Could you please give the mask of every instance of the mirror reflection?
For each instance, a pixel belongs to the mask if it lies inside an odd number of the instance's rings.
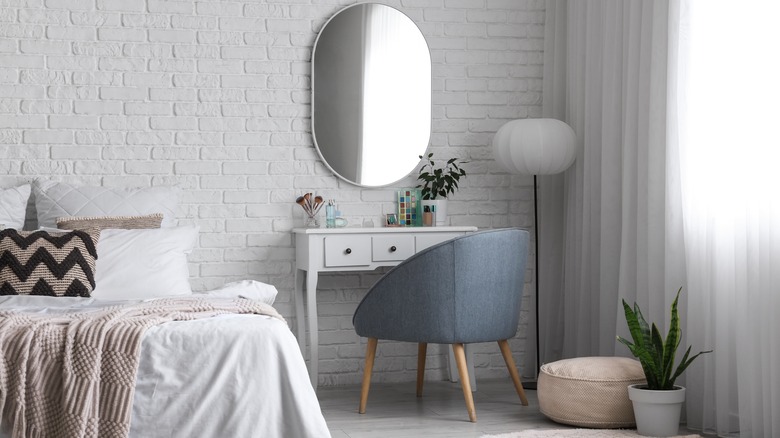
[[[320,155],[328,167],[343,179],[360,186],[381,186],[394,183],[412,172],[419,162],[418,156],[425,153],[430,138],[431,118],[431,69],[430,54],[423,35],[411,19],[393,7],[377,4],[358,4],[340,11],[324,26],[315,44],[312,63],[312,110],[314,142]]]

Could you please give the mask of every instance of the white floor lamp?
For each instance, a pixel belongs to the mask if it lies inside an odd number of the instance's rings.
[[[493,140],[494,157],[509,173],[533,175],[534,189],[534,221],[535,243],[535,294],[534,303],[535,311],[536,363],[535,378],[538,378],[540,363],[539,320],[539,242],[537,192],[537,176],[557,174],[566,170],[576,159],[576,137],[571,127],[562,121],[554,119],[522,119],[508,122],[499,129]],[[527,389],[536,389],[536,382],[529,382],[524,385]]]

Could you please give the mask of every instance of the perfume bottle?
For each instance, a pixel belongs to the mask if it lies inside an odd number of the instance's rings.
[[[326,206],[326,228],[336,228],[336,217],[337,215],[335,201],[331,198]]]

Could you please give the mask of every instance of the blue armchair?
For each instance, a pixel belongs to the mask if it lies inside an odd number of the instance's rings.
[[[470,421],[476,422],[476,415],[465,358],[464,344],[497,341],[515,387],[523,405],[528,405],[507,340],[515,335],[518,324],[529,242],[528,232],[517,229],[504,229],[478,232],[450,240],[417,253],[388,272],[373,285],[355,311],[353,324],[358,335],[368,338],[366,357],[359,412],[364,414],[378,339],[414,342],[418,344],[417,397],[422,396],[427,343],[452,344]]]

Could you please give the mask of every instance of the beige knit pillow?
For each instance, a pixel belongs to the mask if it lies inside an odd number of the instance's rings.
[[[50,233],[45,231],[19,232],[13,229],[0,230],[0,295],[34,295],[57,296],[76,296],[89,297],[95,286],[94,278],[96,253],[95,239],[89,233],[82,231],[73,231],[65,233]]]
[[[163,213],[157,213],[153,214],[140,216],[108,216],[86,217],[60,217],[56,219],[57,228],[71,230],[92,230],[115,229],[147,229],[160,228],[163,218]]]
[[[595,428],[622,428],[633,427],[635,423],[632,404],[628,397],[628,385],[645,383],[645,377],[640,363],[633,359],[621,357],[583,357],[557,361],[543,365],[539,376],[537,393],[541,412],[554,421],[575,426]]]

